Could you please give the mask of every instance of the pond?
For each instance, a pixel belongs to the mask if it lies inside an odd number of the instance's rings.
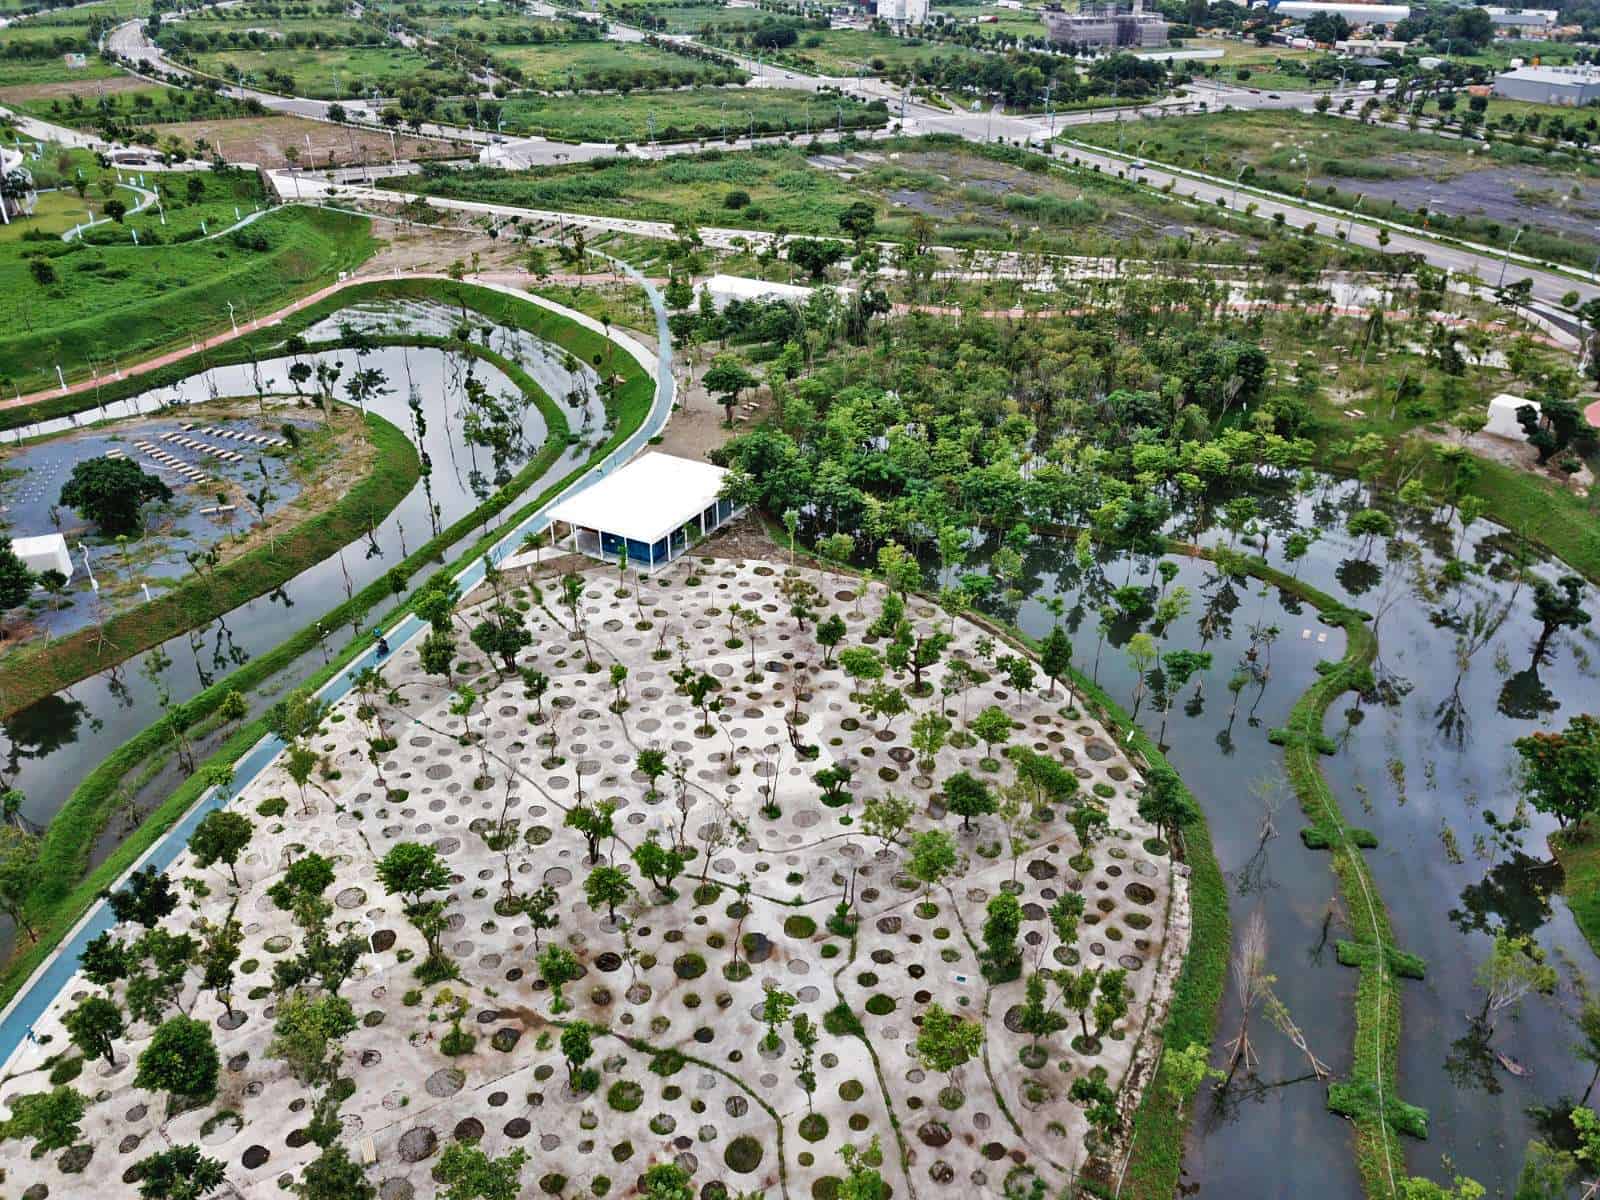
[[[1481,523],[1464,532],[1444,515],[1393,510],[1409,555],[1363,546],[1342,533],[1347,515],[1369,505],[1360,485],[1324,477],[1310,493],[1270,492],[1258,496],[1268,561],[1287,572],[1285,537],[1294,529],[1323,531],[1299,566],[1299,576],[1339,600],[1376,615],[1380,648],[1375,695],[1336,701],[1325,725],[1339,749],[1321,765],[1351,824],[1374,830],[1380,844],[1366,854],[1401,948],[1427,960],[1426,980],[1403,982],[1399,1096],[1430,1111],[1427,1142],[1403,1141],[1409,1171],[1442,1179],[1440,1155],[1493,1191],[1514,1188],[1526,1140],[1541,1133],[1532,1108],[1581,1095],[1592,1069],[1572,1057],[1571,992],[1525,1000],[1518,1018],[1503,1014],[1490,1039],[1473,1022],[1483,1005],[1473,977],[1499,928],[1534,936],[1556,964],[1567,960],[1592,979],[1596,960],[1560,897],[1545,841],[1555,822],[1535,813],[1519,839],[1497,840],[1495,822],[1510,820],[1516,804],[1515,739],[1595,707],[1594,632],[1557,633],[1548,660],[1533,670],[1530,650],[1538,635],[1528,580],[1518,581],[1518,558],[1547,579],[1561,572],[1498,528]],[[1203,804],[1229,891],[1235,938],[1253,910],[1264,914],[1273,988],[1335,1079],[1349,1072],[1357,973],[1334,959],[1344,920],[1327,854],[1305,849],[1297,835],[1306,822],[1283,777],[1283,754],[1267,737],[1316,677],[1316,663],[1343,655],[1344,633],[1321,623],[1314,609],[1251,579],[1229,580],[1203,559],[1177,558],[1172,587],[1187,587],[1194,604],[1167,632],[1161,649],[1204,649],[1214,660],[1173,701],[1165,737],[1167,755]],[[1258,1014],[1250,1033],[1260,1060],[1253,1080],[1241,1068],[1222,1103],[1201,1093],[1184,1183],[1203,1196],[1349,1197],[1360,1194],[1348,1123],[1325,1110],[1325,1085],[1314,1080],[1305,1056]],[[1126,647],[1139,626],[1115,624],[1100,645],[1098,610],[1124,582],[1159,584],[1152,558],[1101,555],[1087,573],[1075,563],[1071,543],[1047,537],[1029,547],[1017,604],[998,598],[985,606],[1039,637],[1051,628],[1051,599],[1061,597],[1077,664],[1097,678],[1130,711],[1135,703],[1136,674]],[[1225,996],[1211,1061],[1225,1065],[1240,1015],[1230,990]],[[1476,572],[1459,585],[1440,587],[1436,574],[1458,540]],[[1154,737],[1161,727],[1159,700],[1146,689],[1139,721]],[[1475,651],[1457,650],[1474,617],[1494,630]],[[1225,546],[1229,532],[1211,527],[1195,541]],[[1270,798],[1274,836],[1261,838]],[[1513,1076],[1497,1053],[1530,1070]],[[974,554],[981,568],[993,546]]]
[[[359,370],[381,370],[387,392],[367,401],[369,408],[412,436],[431,471],[380,525],[340,552],[202,627],[169,640],[162,649],[175,663],[164,681],[176,701],[185,699],[283,640],[379,576],[487,497],[546,441],[545,419],[536,407],[515,408],[518,437],[496,441],[494,450],[467,441],[468,379],[482,384],[490,398],[520,395],[510,379],[489,364],[426,346],[385,346],[366,351],[340,350],[300,356],[305,363],[338,368],[345,382]],[[1,723],[5,775],[27,798],[21,815],[38,826],[46,824],[86,774],[158,715],[155,686],[139,672],[142,656],[17,712]],[[591,432],[575,438],[526,494],[533,496],[585,460],[607,421],[593,369],[521,330],[488,327],[476,313],[470,315],[495,349],[520,365],[558,404],[567,405],[570,427]],[[288,373],[293,360],[280,356],[259,363],[259,383],[251,364],[215,368],[87,414],[44,422],[20,432],[24,438],[86,425],[93,419],[153,414],[152,422],[181,422],[184,406],[222,396],[287,394],[297,390]],[[335,337],[341,320],[384,329],[389,305],[360,305],[336,313],[307,336]],[[279,674],[269,686],[276,693],[309,676],[324,660],[315,652]],[[418,320],[444,312],[435,305],[395,305],[397,322],[419,333]],[[424,428],[419,439],[408,398],[411,387],[420,399]],[[329,651],[351,632],[329,629]],[[475,540],[484,531],[474,528],[461,542]]]

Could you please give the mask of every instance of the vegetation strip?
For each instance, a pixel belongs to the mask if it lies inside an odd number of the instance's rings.
[[[120,780],[169,743],[167,728],[147,728],[111,754],[78,786],[45,832],[40,849],[42,886],[30,897],[28,913],[40,937],[0,971],[0,1007],[6,1006],[105,889],[113,883],[198,801],[207,789],[206,767],[229,767],[267,733],[264,714],[236,729],[194,775],[184,781],[98,867],[86,872],[89,853],[99,832],[117,805]],[[561,315],[473,285],[402,279],[358,287],[305,311],[311,314],[328,302],[336,309],[358,299],[440,297],[521,328],[590,361],[607,339]],[[587,460],[515,511],[507,520],[511,525],[525,519],[628,438],[649,413],[655,382],[629,355],[618,356],[614,370],[624,380],[614,394],[615,432]],[[318,645],[318,620],[175,709],[176,719],[187,728],[215,714],[229,692],[253,690]],[[396,570],[406,580],[442,560],[445,552],[471,529],[504,510],[550,466],[544,455],[556,446],[566,421],[562,417],[544,451],[504,488],[412,554]],[[388,576],[377,580],[319,618],[329,629],[361,621],[394,595]],[[331,679],[369,646],[363,638],[346,645],[307,681],[313,688]],[[452,571],[479,557],[500,535],[487,532],[442,569]],[[386,610],[383,621],[408,608],[403,601]]]

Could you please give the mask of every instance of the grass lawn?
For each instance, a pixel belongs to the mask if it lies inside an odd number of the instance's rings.
[[[0,226],[0,244],[18,242],[26,230],[37,230],[50,233],[62,233],[82,221],[84,213],[84,205],[73,192],[44,192],[39,194],[36,208],[32,218],[25,220],[15,220],[9,225]]]
[[[1245,183],[1350,209],[1360,196],[1361,212],[1420,227],[1427,208],[1429,229],[1495,245],[1507,244],[1522,224],[1529,227],[1519,242],[1519,250],[1551,260],[1589,267],[1595,253],[1595,227],[1600,224],[1600,166],[1547,156],[1543,149],[1500,142],[1483,144],[1292,111],[1220,113],[1125,123],[1120,133],[1124,148],[1143,157],[1231,177],[1249,167]],[[1109,122],[1072,128],[1071,138],[1111,148],[1118,146],[1118,126]]]
[[[624,87],[675,87],[698,83],[737,83],[748,79],[746,72],[640,43],[578,42],[515,46],[497,45],[491,48],[491,56],[500,69],[515,67],[523,73],[521,81],[525,87],[542,90],[608,90]]]
[[[251,9],[217,9],[196,13],[182,19],[163,23],[156,41],[165,46],[182,44],[182,34],[227,37],[230,33],[246,39],[252,31],[298,38],[310,36],[330,37],[335,36],[361,44],[383,42],[387,38],[376,25],[342,17],[318,16],[295,17],[273,16]]]
[[[909,69],[919,62],[938,57],[949,59],[983,55],[983,51],[951,43],[925,41],[918,38],[904,38],[864,30],[831,29],[824,31],[803,31],[797,44],[776,57],[781,60],[827,75],[883,74],[899,69]]]
[[[430,65],[432,60],[420,51],[398,47],[327,50],[215,51],[195,56],[197,69],[223,78],[241,78],[252,85],[272,90],[286,90],[269,84],[265,74],[268,68],[292,77],[294,95],[328,99],[366,95],[375,89],[384,96],[393,96],[415,84],[453,88],[461,82],[457,73]]]
[[[707,28],[743,27],[774,14],[747,7],[734,8],[718,3],[699,4],[631,3],[625,1],[621,3],[605,3],[602,10],[607,18],[629,25],[672,33],[695,33]]]
[[[727,89],[706,87],[687,91],[635,92],[629,95],[537,96],[510,96],[504,103],[504,128],[507,133],[547,135],[567,140],[638,143],[649,138],[649,117],[653,115],[656,138],[664,141],[697,136],[720,137],[725,117],[727,130],[748,133],[753,118],[756,131],[806,130],[808,117],[815,127],[834,125],[840,109],[832,98],[818,98],[807,92],[777,88]],[[884,109],[845,100],[842,113],[846,127],[880,127],[888,121]]]
[[[1186,66],[1197,75],[1211,76],[1213,68],[1218,68],[1216,78],[1223,83],[1238,83],[1265,90],[1289,89],[1303,91],[1331,85],[1327,82],[1312,82],[1303,72],[1303,68],[1314,60],[1328,58],[1323,52],[1299,50],[1278,46],[1260,47],[1251,42],[1242,42],[1227,38],[1196,37],[1183,40],[1183,49],[1222,50],[1222,59],[1179,60],[1174,64],[1181,68]],[[1248,72],[1248,78],[1241,80],[1237,75],[1242,70]],[[1160,59],[1160,53],[1149,56]]]
[[[408,7],[405,20],[432,38],[456,37],[484,43],[532,44],[574,40],[574,33],[585,28],[574,22],[533,18],[511,13],[488,15],[477,9],[464,13],[457,9],[447,13],[413,16]]]
[[[227,303],[231,300],[242,313],[266,313],[361,263],[375,248],[366,219],[293,206],[260,219],[246,231],[266,238],[267,250],[244,249],[229,238],[157,247],[100,246],[12,241],[0,246],[0,363],[5,365],[6,385],[24,391],[53,382],[56,362],[70,375],[86,373],[92,357],[102,362],[115,353],[123,364],[229,326]],[[52,284],[38,284],[25,254],[46,253],[57,278]]]
[[[1551,850],[1565,871],[1562,890],[1576,922],[1595,953],[1600,955],[1600,833],[1589,824],[1580,829],[1568,832],[1559,832],[1548,839]]]
[[[127,78],[120,70],[90,54],[82,68],[69,68],[62,57],[56,56],[37,61],[0,60],[0,89],[89,81]],[[10,106],[11,101],[0,92],[0,102]]]
[[[266,193],[257,176],[247,171],[230,171],[222,174],[211,172],[175,176],[147,175],[145,181],[162,195],[161,204],[129,217],[122,223],[96,227],[87,235],[90,242],[97,245],[132,244],[132,230],[137,230],[142,246],[202,232],[215,234],[266,203]],[[203,187],[196,200],[189,199],[188,182],[191,177],[198,180]]]

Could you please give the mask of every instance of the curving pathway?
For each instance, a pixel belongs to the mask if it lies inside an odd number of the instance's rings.
[[[636,454],[665,427],[674,405],[676,386],[672,370],[672,346],[664,300],[654,284],[628,264],[612,260],[646,290],[656,317],[658,349],[654,354],[640,342],[574,310],[499,282],[492,276],[470,276],[464,281],[546,308],[612,340],[657,378],[653,405],[639,429],[603,459],[523,521],[505,531],[489,550],[455,576],[463,596],[484,578],[486,560],[500,563],[516,552],[525,536],[549,526],[548,508],[587,487]],[[75,975],[84,945],[115,924],[108,905],[96,902],[0,1013],[0,1064],[8,1063],[30,1034],[33,1025]],[[223,806],[270,765],[285,745],[269,734],[238,760],[229,789],[210,789],[166,835],[130,866],[127,875],[150,864],[164,870],[182,853],[196,825],[209,812]],[[331,704],[352,691],[356,675],[379,662],[375,649],[363,652],[315,692]],[[393,653],[427,630],[427,623],[408,613],[384,631]],[[373,282],[371,275],[327,288],[264,320],[268,323],[357,282]],[[155,363],[146,363],[130,375],[152,369]],[[445,279],[443,275],[427,274],[413,277]],[[193,352],[168,355],[167,362]]]

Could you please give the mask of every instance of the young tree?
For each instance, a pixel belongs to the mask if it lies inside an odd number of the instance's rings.
[[[972,817],[993,814],[996,810],[996,799],[987,785],[966,771],[960,771],[946,780],[944,791],[947,805],[950,811],[962,817],[962,831],[970,831]]]
[[[672,895],[672,883],[682,872],[685,861],[680,851],[662,846],[653,829],[632,853],[632,860],[644,876],[661,892]]]
[[[635,890],[622,869],[607,865],[598,865],[591,871],[584,884],[585,896],[591,908],[598,911],[602,906],[606,908],[609,919],[614,925],[617,919],[616,906],[620,903],[625,903]]]
[[[175,1096],[206,1097],[215,1091],[220,1062],[209,1025],[201,1021],[178,1015],[170,1018],[159,1026],[138,1059],[134,1083],[137,1087],[168,1092]]]
[[[952,722],[942,714],[931,710],[919,716],[913,723],[911,731],[911,746],[918,754],[920,766],[925,773],[930,773],[935,769],[937,752],[944,746],[952,728]]]
[[[861,822],[862,831],[879,840],[883,851],[898,843],[900,837],[907,829],[913,814],[912,806],[909,800],[891,793],[869,797],[863,807]]]
[[[1551,733],[1536,732],[1516,740],[1513,744],[1520,757],[1522,768],[1521,791],[1533,808],[1556,818],[1562,828],[1580,824],[1600,806],[1600,718],[1585,713],[1572,717],[1564,731]]]
[[[992,759],[994,745],[1007,743],[1012,735],[1013,723],[1010,716],[1002,709],[997,706],[989,706],[973,719],[970,727],[972,734],[985,744],[985,758]]]
[[[1054,696],[1056,686],[1070,668],[1073,650],[1070,636],[1058,625],[1054,625],[1041,645],[1040,660],[1043,670],[1051,685],[1048,694],[1050,698]]]
[[[826,669],[833,667],[832,655],[835,649],[847,634],[847,627],[842,617],[835,613],[829,615],[815,625],[815,637],[818,644],[823,649],[822,666]]]
[[[1036,1048],[1041,1038],[1046,1038],[1064,1028],[1067,1023],[1065,1016],[1048,1005],[1046,1001],[1046,987],[1044,975],[1037,971],[1030,975],[1025,986],[1025,996],[1020,1015],[1021,1029],[1032,1037],[1032,1043]]]
[[[1386,538],[1393,536],[1396,528],[1393,518],[1383,511],[1369,508],[1353,513],[1347,521],[1347,530],[1352,538],[1362,539],[1361,559],[1365,560],[1370,557],[1374,539],[1379,537]]]
[[[847,1173],[839,1185],[838,1194],[839,1200],[887,1200],[888,1188],[878,1168],[882,1165],[882,1152],[878,1135],[874,1134],[872,1140],[864,1150],[849,1143],[839,1151]]]
[[[285,1062],[300,1083],[313,1087],[327,1086],[336,1080],[342,1051],[341,1041],[358,1027],[359,1022],[350,1003],[340,996],[324,994],[313,998],[298,990],[282,1000],[276,1010],[273,1039],[267,1050],[267,1056]]]
[[[797,1082],[807,1097],[808,1115],[812,1110],[813,1097],[817,1086],[815,1068],[815,1050],[819,1037],[816,1026],[805,1012],[794,1014],[792,1030],[799,1053],[791,1064],[797,1075]]]
[[[954,1074],[980,1051],[984,1038],[982,1027],[975,1022],[965,1021],[948,1012],[936,1002],[926,1009],[914,1045],[914,1054],[927,1069],[945,1074],[951,1091],[955,1089]]]
[[[1545,963],[1542,949],[1527,936],[1515,937],[1501,931],[1496,936],[1489,957],[1480,964],[1475,976],[1476,983],[1484,992],[1484,1005],[1479,1020],[1493,1030],[1492,1017],[1506,1009],[1515,1010],[1525,996],[1532,992],[1548,993],[1554,989],[1558,980],[1556,969]]]
[[[87,1058],[103,1058],[108,1065],[115,1066],[114,1040],[124,1036],[126,1029],[121,1010],[112,999],[92,994],[83,998],[62,1020],[72,1042]]]
[[[777,987],[770,980],[764,984],[764,995],[762,1011],[762,1020],[767,1030],[761,1042],[761,1049],[769,1053],[776,1052],[782,1044],[777,1029],[787,1021],[797,1001],[795,996]]]
[[[758,379],[731,353],[721,353],[714,356],[710,364],[702,374],[701,381],[706,390],[716,397],[725,410],[725,423],[730,428],[733,423],[733,411],[744,391],[757,385]]]
[[[205,868],[219,862],[227,866],[235,889],[240,886],[236,868],[237,860],[253,836],[253,823],[243,814],[226,809],[216,809],[207,814],[194,829],[188,844],[198,866]]]
[[[148,1156],[135,1165],[139,1175],[139,1195],[147,1200],[202,1200],[222,1187],[226,1181],[224,1163],[203,1154],[199,1148],[191,1144],[180,1144]]]
[[[1171,844],[1178,844],[1183,827],[1200,819],[1200,812],[1184,788],[1177,773],[1165,765],[1157,764],[1150,767],[1146,774],[1146,788],[1138,798],[1138,815],[1156,826],[1158,833]]]
[[[584,1086],[580,1076],[589,1073],[580,1071],[583,1065],[593,1055],[592,1028],[585,1022],[580,1020],[573,1022],[563,1030],[559,1040],[560,1049],[569,1067],[569,1084],[576,1093],[593,1089]]]
[[[930,902],[933,889],[957,868],[959,858],[954,841],[943,830],[928,830],[913,836],[910,843],[910,857],[908,868],[912,876],[925,885],[924,902]]]
[[[615,836],[613,816],[617,805],[609,800],[593,805],[579,804],[569,810],[564,820],[565,825],[578,831],[586,843],[589,862],[599,862],[601,844]]]
[[[646,1200],[694,1200],[695,1192],[691,1185],[691,1178],[686,1170],[674,1162],[655,1163],[644,1172],[642,1178],[643,1190]]]
[[[416,843],[396,843],[377,865],[378,878],[388,893],[402,897],[404,912],[427,943],[428,957],[417,969],[419,975],[444,977],[452,973],[453,968],[440,946],[445,927],[444,911],[449,899],[423,900],[425,893],[442,890],[451,886],[451,872],[434,848]]]
[[[654,800],[658,797],[657,782],[667,769],[666,752],[659,747],[653,746],[639,751],[636,757],[636,769],[647,778],[648,784],[647,799]]]
[[[562,992],[563,985],[582,976],[582,968],[573,954],[565,948],[554,944],[546,949],[536,958],[541,976],[550,987],[552,994],[552,1012],[561,1013],[569,1007],[565,1001]]]
[[[1064,1006],[1079,1015],[1082,1035],[1086,1040],[1089,1036],[1087,1017],[1093,1002],[1098,982],[1098,971],[1090,967],[1079,971],[1061,970],[1056,973],[1056,981]]]
[[[983,929],[983,949],[981,955],[984,977],[994,984],[1006,982],[1019,977],[1023,956],[1017,942],[1022,916],[1021,907],[1015,896],[1008,892],[1002,892],[988,901]]]

